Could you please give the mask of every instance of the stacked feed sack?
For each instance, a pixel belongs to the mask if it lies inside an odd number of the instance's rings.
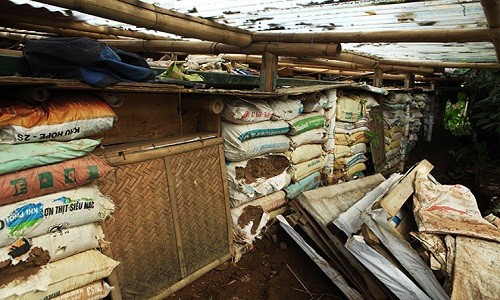
[[[253,241],[260,233],[269,218],[269,212],[286,204],[283,188],[289,185],[291,179],[287,171],[290,166],[289,159],[283,154],[290,148],[290,140],[286,135],[290,130],[285,118],[297,116],[303,110],[300,102],[286,103],[286,115],[274,114],[273,109],[268,102],[261,100],[227,99],[222,114],[223,121],[222,126],[230,202],[236,246],[236,253],[241,253],[252,246]]]
[[[109,275],[118,263],[97,251],[103,244],[104,235],[98,222],[103,220],[114,211],[114,204],[103,195],[91,182],[109,172],[112,168],[90,153],[101,142],[85,138],[112,128],[116,116],[108,105],[93,97],[80,95],[56,97],[40,104],[4,101],[0,107],[0,187],[0,194],[0,299],[47,299],[80,290],[86,286],[95,288],[90,294],[95,299],[105,298],[110,291],[110,287],[102,280]]]
[[[432,140],[432,136],[434,121],[434,117],[433,112],[431,109],[431,104],[432,100],[430,95],[425,93],[419,93],[414,96],[416,102],[419,103],[419,106],[423,115],[423,121],[422,119],[423,127],[423,136],[425,141],[429,142]],[[426,104],[422,107],[422,103]]]
[[[294,118],[288,120],[290,128],[291,149],[285,153],[290,160],[291,164],[289,171],[292,183],[285,190],[287,199],[294,199],[302,192],[319,186],[322,181],[322,173],[327,163],[328,156],[324,148],[328,140],[328,133],[326,126],[332,118],[327,119],[328,113],[334,105],[335,98],[329,97],[323,93],[313,93],[300,96],[291,101],[301,101],[304,109],[302,113]]]
[[[429,114],[430,106],[430,99],[428,95],[421,93],[417,93],[413,95],[413,99],[410,105],[409,145],[408,149],[407,154],[415,147],[419,139],[419,137],[424,130],[422,130],[423,125],[429,124],[425,120]]]
[[[384,137],[385,159],[386,163],[385,168],[386,170],[403,171],[404,165],[404,160],[406,156],[409,143],[410,121],[411,112],[410,107],[413,97],[408,93],[403,93],[393,92],[388,95],[384,101],[383,107],[384,127]]]
[[[368,160],[365,154],[367,151],[367,144],[369,140],[367,133],[369,131],[368,126],[369,119],[368,108],[378,105],[374,98],[370,95],[365,93],[357,93],[351,92],[349,93],[339,93],[336,110],[335,139],[335,144],[334,153],[335,157],[334,166],[334,177],[338,182],[342,182],[361,177],[363,176],[363,171],[367,169],[365,162]]]

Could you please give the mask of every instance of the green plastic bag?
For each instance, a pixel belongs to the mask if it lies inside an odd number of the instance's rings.
[[[66,142],[50,141],[37,143],[15,144],[0,144],[0,175],[39,166],[52,164],[82,156],[94,150],[100,144],[100,140],[84,139],[79,139]]]

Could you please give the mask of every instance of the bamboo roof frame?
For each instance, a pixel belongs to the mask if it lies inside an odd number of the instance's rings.
[[[231,53],[260,54],[272,46],[276,53],[278,48],[290,49],[277,54],[291,56],[306,56],[300,51],[294,48],[302,43],[289,43],[295,41],[305,41],[314,45],[316,52],[309,52],[308,56],[335,57],[335,61],[328,62],[331,67],[359,70],[367,69],[371,70],[379,68],[386,71],[421,73],[428,73],[434,68],[473,68],[500,69],[500,64],[494,63],[447,62],[437,61],[414,61],[386,60],[345,53],[331,55],[331,51],[336,45],[329,47],[325,44],[334,40],[338,42],[465,42],[488,41],[494,43],[497,56],[500,60],[500,0],[481,0],[488,23],[489,29],[430,30],[355,32],[284,33],[253,32],[221,24],[205,19],[176,12],[151,4],[134,0],[110,0],[118,6],[110,9],[101,4],[96,0],[35,0],[40,2],[83,12],[140,26],[166,31],[161,25],[165,17],[173,18],[186,26],[185,36],[192,36],[193,32],[201,28],[209,29],[211,34],[203,37],[211,40],[218,39],[228,42],[237,37],[244,37],[243,41],[237,41],[239,45],[251,43],[246,47],[207,42],[192,42],[169,40],[164,37],[141,32],[126,30],[104,26],[96,26],[81,22],[69,22],[58,20],[29,19],[13,15],[0,15],[0,26],[4,22],[11,27],[40,31],[62,35],[76,35],[104,39],[112,45],[129,43],[128,49],[145,50],[144,45],[159,45],[168,42],[175,47],[158,47],[157,51],[195,53],[199,51],[212,54]],[[147,16],[155,16],[154,24],[149,20],[138,20],[131,15],[131,19],[125,19],[119,8],[128,7],[133,11],[143,13]],[[144,41],[136,40],[118,41],[119,36],[138,38]],[[313,66],[312,57],[301,60]],[[274,43],[256,43],[271,39]],[[220,30],[230,32],[229,36],[220,33]],[[111,6],[108,0],[105,6]],[[36,23],[21,22],[22,20]],[[54,25],[51,30],[49,24]],[[336,44],[339,50],[341,45]],[[327,42],[321,45],[321,41]]]

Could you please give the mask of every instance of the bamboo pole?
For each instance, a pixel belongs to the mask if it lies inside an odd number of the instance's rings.
[[[22,33],[10,32],[0,31],[0,37],[5,38],[6,38],[18,41],[33,40],[38,40],[43,38],[47,36],[35,34],[28,34]]]
[[[252,35],[220,28],[211,21],[203,21],[197,22],[193,21],[189,18],[182,18],[172,15],[168,15],[159,11],[155,5],[154,11],[141,7],[146,5],[138,1],[133,1],[134,5],[127,2],[115,0],[102,1],[98,0],[35,0],[43,3],[71,9],[101,17],[130,24],[147,28],[175,34],[182,36],[223,43],[243,47],[248,46],[252,41]],[[206,25],[208,22],[212,25]]]
[[[184,111],[202,111],[207,112],[213,114],[220,114],[224,107],[224,102],[220,99],[209,99],[197,97],[183,97],[183,100],[181,104],[181,109]]]
[[[402,66],[414,67],[433,68],[460,68],[483,69],[500,69],[500,63],[482,63],[460,62],[427,61],[386,60],[382,58],[382,60],[378,60],[379,64],[385,65]],[[371,65],[376,66],[377,60],[349,53],[342,53],[336,60],[330,60],[329,66],[335,67],[341,70],[343,69],[348,70],[356,69],[357,70],[364,70],[369,69]],[[255,60],[260,60],[260,56],[248,55],[226,54],[222,57],[228,60],[247,61],[250,63],[255,63]],[[297,62],[297,63],[310,61],[315,59],[307,59],[303,58],[301,59],[280,57],[278,62]],[[359,61],[370,64],[366,66],[360,63],[352,62],[347,60]],[[345,59],[341,61],[337,59]]]
[[[500,31],[497,29],[473,29],[445,30],[441,29],[439,30],[409,30],[387,31],[359,32],[334,32],[330,31],[326,32],[302,33],[284,33],[262,32],[255,32],[252,37],[254,42],[274,42],[327,43],[331,42],[340,43],[361,43],[396,42],[400,43],[405,42],[440,42],[444,43],[451,42],[491,42]],[[487,1],[495,2],[497,0],[482,0]]]
[[[13,22],[7,21],[3,21],[0,16],[0,24],[7,27],[40,32],[56,34],[60,36],[84,37],[88,37],[94,39],[118,39],[119,37],[115,35],[107,35],[103,34],[77,30],[50,26],[38,25],[26,23]]]
[[[440,68],[460,68],[483,69],[500,69],[500,63],[481,63],[459,62],[453,62],[431,61],[419,61],[387,60],[380,60],[380,63],[383,64],[403,66],[419,67]]]
[[[373,70],[372,66],[367,66],[360,64],[350,62],[318,58],[305,58],[279,57],[279,63],[282,67],[286,62],[286,66],[295,65],[318,67],[324,67],[326,66],[338,69],[349,70]],[[379,67],[383,70],[388,72],[392,71],[399,72],[410,72],[426,74],[433,74],[435,69],[426,67],[412,67],[381,64]],[[248,61],[252,63],[258,63],[258,56],[234,55],[224,55],[223,58],[229,60]]]
[[[167,15],[203,24],[214,27],[231,31],[238,32],[244,34],[252,34],[252,32],[247,30],[238,28],[215,22],[211,21],[207,19],[193,16],[169,10],[159,6],[145,2],[134,0],[119,0],[120,2],[124,2],[129,4],[155,12],[158,12]]]
[[[321,68],[301,67],[297,66],[292,68],[294,70],[307,73],[319,73],[326,74],[343,76],[357,78],[362,78],[364,77],[369,78],[373,78],[373,72],[346,71],[334,70],[329,69],[325,68]],[[393,80],[404,81],[405,76],[403,75],[388,74],[384,73],[382,76],[383,79],[389,80]],[[415,75],[415,78],[420,81],[428,81],[427,77],[419,75]]]
[[[313,44],[279,43],[253,43],[246,47],[240,47],[218,43],[201,41],[199,42],[184,41],[136,40],[99,40],[111,46],[128,51],[153,51],[176,52],[183,52],[193,54],[213,54],[217,55],[221,53],[235,53],[256,54],[260,55],[265,52],[269,52],[277,55],[292,56],[335,57],[339,55],[341,48],[340,44]]]
[[[500,26],[500,0],[481,0],[480,2],[482,6],[488,25],[489,29],[496,29],[497,33],[492,40],[494,46],[497,59],[500,63],[500,32],[499,28]]]
[[[15,28],[32,30],[28,28],[20,28],[22,27],[39,25],[37,26],[46,26],[54,28],[59,28],[63,30],[74,30],[80,32],[94,33],[112,37],[119,36],[142,39],[169,39],[166,37],[160,36],[142,32],[122,29],[106,26],[99,26],[91,25],[85,22],[78,22],[54,19],[47,19],[5,14],[0,14],[0,24],[4,24],[16,25]],[[79,35],[83,37],[83,34]]]

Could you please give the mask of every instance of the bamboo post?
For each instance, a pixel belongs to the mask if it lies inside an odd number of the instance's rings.
[[[182,14],[166,14],[164,9],[153,5],[154,10],[142,7],[146,5],[140,1],[127,2],[115,0],[102,1],[100,0],[37,0],[37,2],[58,6],[109,19],[150,29],[157,30],[182,36],[224,43],[241,47],[248,46],[252,41],[252,37],[250,33],[246,34],[242,33],[238,30],[231,31],[229,26],[225,29],[219,28],[214,22],[206,20],[194,21],[192,17],[186,17]]]
[[[480,2],[482,6],[488,25],[489,29],[498,29],[497,33],[492,40],[494,46],[497,59],[500,63],[500,30],[498,30],[500,26],[500,1],[496,0],[481,0]]]
[[[309,33],[285,33],[263,32],[255,32],[253,35],[253,42],[282,42],[305,43],[330,43],[328,42],[343,43],[403,43],[407,42],[411,43],[420,42],[439,42],[443,43],[454,42],[491,42],[500,31],[497,29],[460,29],[454,30],[439,29],[435,30],[404,30],[360,32],[337,32],[333,31]],[[481,2],[493,2],[499,3],[495,0],[482,0]],[[496,17],[493,13],[491,17]],[[497,13],[496,18],[499,18]]]
[[[375,87],[382,87],[383,81],[383,70],[379,68],[375,68],[374,70],[373,85]]]
[[[217,55],[222,53],[251,54],[256,54],[261,55],[266,52],[269,52],[277,55],[292,56],[336,57],[340,54],[341,44],[316,44],[312,45],[308,44],[286,43],[253,43],[246,47],[241,47],[218,43],[202,41],[197,42],[187,41],[148,40],[99,40],[111,46],[128,51],[152,51],[175,52],[181,52],[193,54],[213,54]]]
[[[273,92],[276,90],[277,78],[278,56],[275,54],[269,52],[265,52],[262,56],[262,62],[260,75],[259,90],[266,92]]]
[[[405,72],[404,88],[407,89],[412,89],[414,86],[415,82],[415,78],[413,73],[409,72],[407,72],[406,74]]]
[[[53,30],[60,29],[60,32],[75,33],[79,33],[79,36],[90,36],[91,32],[103,36],[101,37],[91,37],[94,38],[112,38],[119,36],[148,40],[153,39],[168,39],[167,37],[136,31],[122,29],[106,26],[99,26],[91,25],[85,22],[79,22],[55,19],[33,18],[35,17],[13,15],[9,14],[0,14],[0,24],[14,28],[50,32],[46,30]],[[58,31],[54,33],[60,34]]]

